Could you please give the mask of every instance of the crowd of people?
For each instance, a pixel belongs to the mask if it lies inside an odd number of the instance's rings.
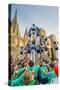
[[[11,66],[11,77],[9,78],[9,82],[8,82],[10,86],[23,86],[28,85],[26,86],[33,85],[48,84],[57,84],[58,82],[58,76],[59,78],[58,69],[58,58],[56,58],[53,60],[50,59],[47,54],[47,51],[43,51],[45,52],[42,52],[39,58],[40,59],[38,59],[34,62],[33,60],[29,60],[27,56],[23,57],[25,58],[19,61],[18,59],[17,62],[12,60],[10,61],[12,61],[9,65],[10,68]]]

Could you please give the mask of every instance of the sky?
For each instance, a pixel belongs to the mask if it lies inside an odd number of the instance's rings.
[[[30,5],[16,4],[12,4],[11,7],[11,19],[12,21],[16,10],[17,10],[17,20],[19,25],[19,29],[22,36],[23,36],[23,35],[25,31],[27,26],[27,30],[29,31],[29,28],[33,25],[31,24],[35,24],[37,27],[45,29],[46,31],[47,36],[52,35],[50,34],[55,34],[58,38],[58,7],[52,6],[42,6],[38,5],[40,6],[36,5]]]

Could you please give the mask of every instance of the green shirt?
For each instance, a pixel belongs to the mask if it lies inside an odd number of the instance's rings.
[[[48,70],[47,66],[42,66],[42,68],[41,66],[39,70],[40,72],[41,78],[43,79],[47,77],[47,75],[42,71],[45,70],[43,71],[48,71]]]
[[[25,70],[25,68],[17,70],[16,78],[20,77],[20,75],[22,75]]]
[[[39,67],[36,63],[33,67],[28,66],[27,69],[28,70],[32,71],[30,72],[35,71],[34,78],[37,79],[37,78]]]
[[[20,75],[22,75],[25,69],[25,68],[21,69],[20,69],[14,72],[12,76],[13,79],[18,79],[16,78],[20,77]]]
[[[23,81],[24,81],[23,78],[23,73],[25,69],[26,68],[18,70],[18,75],[17,73],[16,79],[12,80],[9,80],[8,83],[10,86],[24,86],[25,85]],[[36,81],[37,80],[32,80],[27,84],[30,85],[35,85]],[[31,69],[31,68],[30,67],[30,69]],[[32,68],[32,70],[33,70],[33,69]]]
[[[23,77],[21,75],[18,79],[14,80],[9,80],[9,85],[12,86],[27,86],[32,85],[36,85],[36,80],[32,80],[27,84],[26,85],[23,81]]]
[[[24,82],[22,86],[25,86],[36,85],[36,80],[31,80],[28,84],[24,84]]]
[[[18,86],[22,85],[23,78],[22,75],[20,77],[14,80],[9,80],[8,84],[11,86]]]
[[[37,79],[38,75],[39,68],[38,64],[36,64],[34,65],[35,71],[34,78]]]
[[[27,66],[26,69],[32,71],[36,70],[35,69],[33,65],[33,67]]]
[[[56,77],[56,75],[53,69],[52,71],[48,72],[47,76],[48,80],[48,83],[50,83],[50,81]]]

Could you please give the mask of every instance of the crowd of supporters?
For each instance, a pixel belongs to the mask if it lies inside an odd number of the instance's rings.
[[[39,56],[39,60],[38,58],[35,62],[33,60],[29,60],[27,56],[25,57],[23,58],[25,59],[15,61],[11,60],[12,62],[9,63],[9,67],[11,67],[10,70],[11,70],[11,74],[9,80],[9,85],[12,86],[23,86],[28,85],[26,86],[33,85],[48,84],[53,84],[51,83],[56,84],[58,83],[58,76],[59,78],[58,69],[58,58],[57,58],[53,60],[50,59],[47,54],[46,51],[42,53],[41,52],[40,58]]]

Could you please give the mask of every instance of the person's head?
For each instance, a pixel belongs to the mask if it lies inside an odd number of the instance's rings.
[[[20,62],[20,64],[23,68],[24,66],[24,59],[21,59]]]
[[[49,66],[50,66],[50,71],[54,69],[54,64],[51,63]]]
[[[58,58],[55,58],[54,60],[54,64],[58,63]]]
[[[28,61],[25,61],[24,63],[24,67],[27,66],[28,66]]]
[[[36,59],[34,63],[39,63],[40,59],[40,57],[38,58],[37,56]]]
[[[34,63],[31,59],[29,62],[29,66],[32,67],[34,66]]]
[[[47,64],[46,63],[44,59],[42,63],[43,66]]]
[[[44,45],[44,42],[41,42],[41,45]]]
[[[41,55],[44,51],[43,48],[42,50],[41,48]]]
[[[17,63],[14,67],[14,70],[18,70],[18,66]]]
[[[24,84],[28,84],[29,83],[31,78],[31,74],[29,70],[26,70],[23,75]]]
[[[44,58],[40,57],[40,63],[38,64],[42,65],[43,61],[43,59]]]
[[[45,48],[44,53],[46,55],[48,55],[48,50],[49,49]]]
[[[47,60],[45,60],[46,64],[49,64],[49,61]]]
[[[24,60],[29,61],[29,59],[27,55],[24,59]]]
[[[20,62],[21,65],[23,63],[21,62],[25,59],[21,59]]]

